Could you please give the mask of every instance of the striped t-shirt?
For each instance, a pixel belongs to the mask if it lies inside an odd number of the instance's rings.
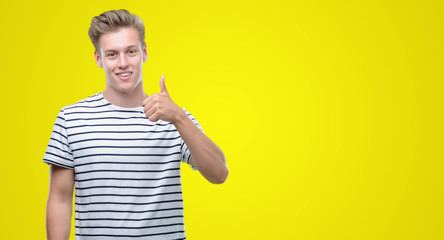
[[[190,163],[191,154],[176,128],[172,123],[165,121],[152,122],[146,117],[142,106],[131,108],[119,107],[108,102],[100,92],[74,104],[63,107],[57,116],[43,161],[48,164],[53,164],[75,170],[75,239],[185,239],[184,215],[180,163],[185,162],[195,169]],[[203,131],[196,119],[187,111],[183,109],[199,129]]]

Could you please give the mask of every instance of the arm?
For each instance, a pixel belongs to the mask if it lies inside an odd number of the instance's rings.
[[[207,180],[212,183],[219,184],[224,183],[228,175],[228,169],[226,163],[225,157],[220,148],[195,126],[193,122],[188,117],[181,107],[175,104],[171,99],[165,85],[164,76],[162,76],[160,82],[161,93],[154,94],[144,99],[143,103],[145,115],[153,122],[158,121],[159,119],[173,123],[190,150],[192,156],[190,160],[191,164],[194,165]]]
[[[72,201],[74,185],[74,170],[61,167],[50,163],[50,183],[46,214],[46,222],[47,240],[68,240],[70,236],[72,208]]]
[[[226,162],[225,157],[221,149],[210,139],[202,132],[197,127],[181,108],[174,123],[173,122],[188,147],[192,156],[190,160],[191,164],[197,168],[202,175],[210,182],[216,184],[224,183],[229,174]]]

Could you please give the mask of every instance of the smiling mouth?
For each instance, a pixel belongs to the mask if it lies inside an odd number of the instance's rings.
[[[116,74],[123,77],[131,75],[133,73],[128,72],[126,73]]]

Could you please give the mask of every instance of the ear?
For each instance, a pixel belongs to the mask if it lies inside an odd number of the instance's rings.
[[[100,55],[99,54],[96,49],[94,52],[94,54],[95,60],[97,65],[98,65],[99,68],[102,68],[103,67]]]
[[[144,42],[143,49],[142,48],[143,54],[143,62],[146,62],[148,57],[147,49],[146,44],[146,42]]]

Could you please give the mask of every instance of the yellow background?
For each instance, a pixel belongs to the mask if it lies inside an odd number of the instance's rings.
[[[108,1],[44,1],[1,1],[1,123],[1,224],[0,239],[45,239],[45,210],[48,191],[49,169],[42,161],[55,119],[60,108],[103,90],[105,86],[104,71],[95,65],[92,46],[87,34],[91,18],[107,10],[125,8],[142,17],[145,23],[149,58],[144,67],[145,91],[149,94],[159,92],[159,79],[162,74],[166,75],[166,85],[174,101],[191,112],[199,121],[209,137],[219,145],[226,155],[230,175],[223,185],[212,185],[186,165],[182,165],[186,231],[188,239],[444,239],[443,208],[443,86],[444,74],[443,1],[252,1]]]

